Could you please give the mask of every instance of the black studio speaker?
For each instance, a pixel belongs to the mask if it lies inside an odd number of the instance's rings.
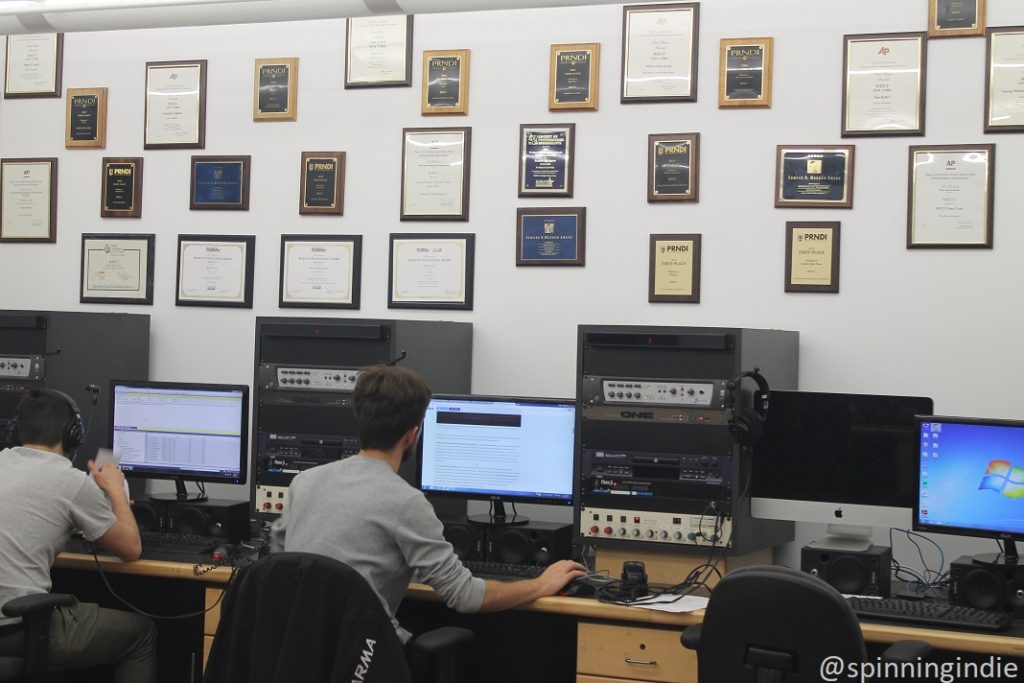
[[[488,542],[487,561],[545,566],[562,559],[570,559],[572,552],[571,524],[565,524],[535,521],[525,525],[504,527],[489,527],[488,532]]]
[[[249,504],[245,501],[211,500],[201,502],[167,502],[165,510],[165,529],[179,534],[194,534],[222,538],[232,541],[246,540],[249,536]]]
[[[823,579],[843,594],[866,595],[889,597],[891,592],[891,577],[892,555],[890,546],[873,546],[864,551],[837,551],[805,546],[801,550],[801,570]]]
[[[444,521],[444,538],[451,543],[456,554],[461,561],[472,560],[482,560],[485,545],[484,530],[482,526],[464,521]]]
[[[950,586],[949,597],[952,604],[972,607],[981,609],[1011,611],[1015,613],[1016,618],[1024,618],[1024,565],[1006,565],[976,564],[970,556],[961,556],[950,565]]]
[[[164,516],[163,507],[158,501],[138,500],[132,504],[132,511],[140,532],[157,531],[162,531],[164,524]]]

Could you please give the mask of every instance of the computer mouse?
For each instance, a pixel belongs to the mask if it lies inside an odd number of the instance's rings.
[[[217,545],[211,552],[210,558],[214,561],[222,561],[227,560],[230,555],[231,547],[226,545]]]
[[[576,597],[593,597],[596,593],[596,587],[591,583],[583,579],[573,579],[560,591],[560,595]]]

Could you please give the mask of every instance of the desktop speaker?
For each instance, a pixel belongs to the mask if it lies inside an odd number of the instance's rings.
[[[892,556],[890,547],[873,545],[864,551],[836,551],[806,546],[801,549],[801,570],[823,579],[843,594],[866,595],[889,597],[891,592],[891,576]]]
[[[140,532],[155,531],[159,531],[163,530],[164,522],[163,506],[157,501],[150,501],[136,500],[132,506],[132,511]]]
[[[961,556],[951,564],[949,598],[952,604],[982,609],[1012,611],[1017,618],[1024,618],[1024,566],[981,564],[976,564],[970,556]]]
[[[525,525],[505,527],[488,527],[487,561],[544,566],[562,559],[570,559],[572,552],[572,525],[537,521]]]
[[[456,554],[461,561],[472,560],[482,560],[485,544],[483,527],[477,524],[473,524],[466,521],[446,521],[444,523],[444,538],[451,543]]]
[[[249,504],[245,501],[210,500],[200,502],[188,501],[182,502],[170,501],[165,503],[165,529],[176,533],[212,536],[229,540],[233,542],[249,539]]]

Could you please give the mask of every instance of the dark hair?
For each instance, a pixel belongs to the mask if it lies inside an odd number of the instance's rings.
[[[55,446],[62,443],[66,425],[75,417],[69,399],[62,393],[48,389],[32,389],[23,395],[16,409],[18,440],[23,444],[31,444],[49,446]]]
[[[401,440],[407,431],[422,422],[431,396],[430,389],[418,374],[406,368],[383,365],[376,365],[365,368],[360,372],[353,394],[353,409],[362,448],[388,450]]]

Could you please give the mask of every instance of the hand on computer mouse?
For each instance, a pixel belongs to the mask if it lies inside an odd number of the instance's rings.
[[[580,597],[593,597],[596,593],[596,587],[584,578],[576,578],[564,587],[560,594],[565,596]]]

